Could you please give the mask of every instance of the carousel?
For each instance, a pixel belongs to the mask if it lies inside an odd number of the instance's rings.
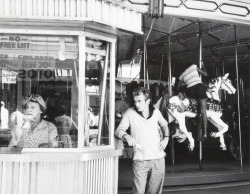
[[[120,59],[117,76],[117,88],[116,92],[119,97],[116,102],[116,113],[117,125],[123,113],[129,106],[133,106],[131,95],[132,87],[141,86],[149,88],[152,94],[152,101],[169,123],[172,134],[171,142],[166,151],[167,155],[165,186],[172,186],[221,183],[228,182],[249,180],[249,77],[249,51],[248,47],[249,41],[249,4],[242,1],[194,1],[190,0],[184,1],[153,1],[147,0],[143,1],[130,0],[117,2],[119,5],[138,10],[144,14],[142,25],[144,35],[135,35],[122,39],[122,44],[129,44],[129,48],[120,48],[118,58]],[[207,87],[207,110],[208,128],[206,141],[203,138],[203,133],[197,109],[197,101],[187,98],[184,92],[175,93],[174,88],[184,64],[195,64],[200,67],[204,63],[208,73],[208,77],[202,77],[203,84]],[[125,145],[123,156],[120,157],[119,186],[121,190],[131,187],[132,172],[128,170],[133,156],[132,148]],[[125,57],[130,49],[134,52]]]
[[[0,66],[1,100],[0,153],[0,194],[24,194],[47,193],[60,194],[65,193],[104,194],[117,193],[118,181],[118,159],[122,152],[122,147],[117,144],[114,138],[115,120],[115,72],[118,36],[136,33],[141,35],[141,13],[103,0],[14,0],[0,0]]]
[[[98,194],[129,193],[132,186],[132,148],[114,137],[114,132],[124,113],[133,104],[132,91],[137,86],[147,87],[152,92],[152,102],[159,108],[169,124],[171,131],[170,143],[165,151],[167,155],[166,164],[166,175],[164,185],[169,187],[212,184],[232,182],[249,181],[250,177],[249,158],[249,112],[250,92],[249,88],[250,4],[243,1],[228,0],[93,0],[0,0],[0,53],[1,111],[0,144],[0,194],[71,193]],[[175,93],[174,89],[183,64],[195,64],[200,67],[204,64],[209,76],[201,79],[207,88],[207,108],[208,128],[206,141],[197,108],[197,102],[193,99],[188,99],[183,92]],[[42,133],[33,126],[27,108],[30,102],[39,104],[39,127],[48,131]],[[45,122],[50,128],[43,127]]]

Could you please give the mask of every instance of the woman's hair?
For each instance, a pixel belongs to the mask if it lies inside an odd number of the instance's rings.
[[[29,94],[29,95],[23,98],[22,105],[25,110],[26,108],[26,106],[28,102],[34,102],[39,104],[40,109],[43,113],[44,115],[46,112],[46,106],[45,102],[41,96],[37,94],[35,95],[33,94]]]
[[[175,77],[177,78],[175,79],[179,79],[179,76],[192,64],[186,63],[182,63],[175,66],[175,71],[173,75]]]
[[[216,77],[219,77],[214,74],[211,74],[209,75],[203,78],[205,79],[202,80],[205,86],[208,86],[209,82],[213,81],[211,80],[218,78]]]
[[[135,88],[133,92],[133,96],[140,96],[138,95],[143,94],[145,96],[145,100],[151,99],[151,93],[147,88],[143,87],[138,87],[136,88]]]
[[[38,104],[42,113],[41,114],[41,118],[44,118],[46,114],[46,109],[44,109],[44,108],[41,104],[36,101],[32,100],[28,101],[31,102],[33,102]],[[27,102],[24,106],[23,104],[23,108],[25,111],[27,104]]]

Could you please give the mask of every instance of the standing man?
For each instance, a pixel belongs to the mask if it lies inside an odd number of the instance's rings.
[[[115,136],[126,140],[129,146],[134,146],[133,169],[133,194],[159,194],[161,193],[164,181],[165,169],[165,154],[164,150],[168,144],[169,138],[169,134],[168,123],[163,117],[159,110],[154,107],[153,106],[150,101],[151,99],[151,94],[149,90],[143,87],[134,88],[133,95],[135,107],[130,108],[126,111],[122,120],[120,124],[115,132]],[[126,131],[130,126],[131,135],[127,134]],[[163,138],[161,138],[161,134],[163,134]]]

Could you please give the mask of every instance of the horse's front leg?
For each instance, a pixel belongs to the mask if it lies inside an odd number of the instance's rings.
[[[191,151],[193,151],[194,147],[195,147],[194,140],[192,136],[192,133],[189,133],[186,127],[185,118],[185,113],[180,113],[176,111],[175,117],[177,122],[178,122],[179,126],[179,128],[187,137],[189,142],[188,149]]]
[[[216,115],[210,115],[208,119],[218,130],[218,132],[211,132],[210,135],[211,137],[215,138],[219,137],[220,145],[220,147],[222,150],[226,150],[227,149],[225,143],[224,137],[224,133],[228,131],[228,125],[221,120],[220,117],[216,117]]]

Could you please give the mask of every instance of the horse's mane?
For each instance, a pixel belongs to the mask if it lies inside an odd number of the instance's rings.
[[[203,83],[207,88],[212,79],[217,79],[215,78],[219,77],[214,74],[210,75],[209,75],[205,77],[204,76]]]

